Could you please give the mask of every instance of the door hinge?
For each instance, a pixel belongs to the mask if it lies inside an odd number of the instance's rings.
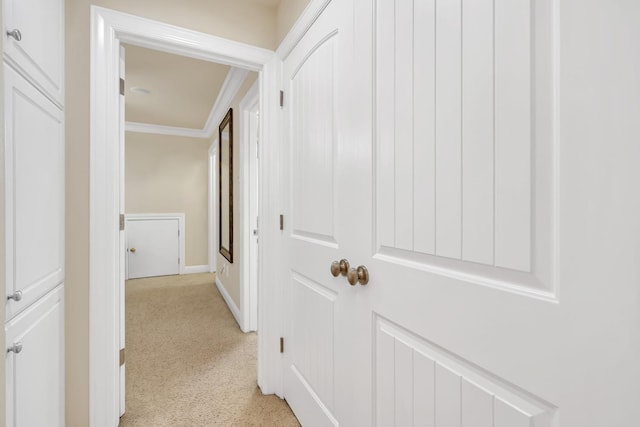
[[[119,230],[121,231],[125,230],[125,216],[124,214],[120,214],[119,217]]]
[[[125,363],[125,348],[121,348],[119,354],[119,366],[123,366]]]
[[[119,83],[119,87],[120,95],[124,96],[125,94],[125,80],[121,78],[120,77]]]
[[[284,91],[282,90],[280,90],[280,98],[279,103],[280,101],[280,107],[282,108],[284,104]]]
[[[280,214],[280,223],[279,221],[280,230],[283,230],[284,228],[284,215],[282,214]]]
[[[282,337],[280,337],[280,353],[284,353],[284,338]]]
[[[178,264],[180,264],[180,258],[178,258]]]

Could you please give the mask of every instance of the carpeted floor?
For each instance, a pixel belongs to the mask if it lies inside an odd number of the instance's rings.
[[[286,402],[275,396],[263,396],[256,384],[257,338],[255,333],[245,334],[241,332],[214,284],[214,274],[194,274],[132,280],[126,283],[126,412],[120,423],[121,427],[136,426],[153,427],[162,426],[300,426]]]

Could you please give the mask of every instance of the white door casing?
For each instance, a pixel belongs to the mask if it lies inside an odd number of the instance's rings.
[[[119,294],[118,298],[119,304],[119,343],[120,355],[119,360],[120,364],[119,381],[120,385],[119,390],[119,415],[122,416],[126,408],[126,364],[125,360],[126,326],[125,317],[126,319],[126,302],[125,281],[127,277],[127,249],[126,232],[125,227],[120,227],[119,238],[119,284],[118,288]],[[125,190],[126,186],[125,175],[125,160],[126,156],[125,147],[125,101],[124,86],[121,82],[120,88],[119,109],[119,182],[119,222],[124,220],[126,211],[125,202]],[[126,77],[125,74],[126,69],[125,64],[126,54],[124,46],[120,46],[119,75],[122,83]]]
[[[119,156],[117,144],[118,136],[118,45],[123,42],[185,56],[222,63],[259,72],[261,124],[260,129],[262,167],[260,171],[260,195],[270,194],[259,203],[261,240],[270,251],[260,246],[258,275],[267,288],[258,295],[260,334],[258,338],[258,383],[264,393],[276,393],[282,396],[281,360],[278,344],[280,335],[281,315],[278,305],[281,292],[280,267],[277,261],[281,248],[281,232],[272,224],[277,224],[280,204],[279,144],[278,92],[271,90],[279,85],[279,72],[281,64],[272,51],[175,26],[103,8],[91,6],[91,54],[90,219],[90,277],[89,282],[90,344],[90,426],[117,426],[120,403],[117,379],[119,375],[119,320],[118,296],[114,289],[119,269],[118,219],[119,211]]]
[[[259,84],[257,80],[249,90],[239,105],[240,115],[240,139],[241,187],[240,191],[242,223],[240,237],[242,242],[241,249],[241,299],[240,310],[242,319],[240,328],[245,332],[257,330],[258,261],[258,188],[259,184],[258,177],[259,101]]]
[[[330,109],[331,58],[329,54],[306,75],[300,67],[297,87],[290,63],[309,62],[335,39],[318,35],[339,25],[330,5],[284,62],[285,118],[289,150],[282,154],[291,181],[288,239],[285,356],[285,396],[302,422],[307,425],[532,427],[635,425],[638,420],[640,333],[637,287],[637,242],[640,205],[635,189],[640,173],[634,163],[639,154],[637,118],[640,84],[632,72],[640,63],[629,34],[639,36],[638,5],[591,2],[525,1],[354,1],[354,55],[340,112],[348,121],[324,122]],[[329,275],[329,262],[343,257],[369,269],[370,283],[352,288]],[[299,207],[308,190],[317,199]],[[295,104],[301,87],[304,103]],[[336,126],[336,139],[326,135]]]
[[[173,275],[181,274],[181,266],[184,262],[184,235],[183,214],[154,216],[150,215],[137,214],[127,216],[125,229],[126,233],[127,261],[127,279]]]

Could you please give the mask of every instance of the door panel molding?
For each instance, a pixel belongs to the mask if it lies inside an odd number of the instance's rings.
[[[469,2],[390,2],[376,0],[374,10],[374,87],[375,153],[374,160],[375,234],[373,252],[377,257],[394,263],[538,298],[557,300],[556,262],[558,177],[557,165],[558,137],[558,32],[556,0],[532,2],[485,1]]]
[[[373,339],[375,399],[376,426],[392,425],[406,419],[415,421],[416,425],[433,425],[435,413],[435,425],[456,425],[482,427],[509,427],[520,426],[551,427],[558,414],[557,407],[461,358],[392,322],[374,312],[374,335]]]

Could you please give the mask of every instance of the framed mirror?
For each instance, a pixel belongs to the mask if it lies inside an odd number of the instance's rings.
[[[231,107],[219,126],[218,169],[219,194],[218,201],[219,210],[218,208],[219,228],[218,232],[219,240],[219,252],[231,263],[233,263],[233,116]]]

